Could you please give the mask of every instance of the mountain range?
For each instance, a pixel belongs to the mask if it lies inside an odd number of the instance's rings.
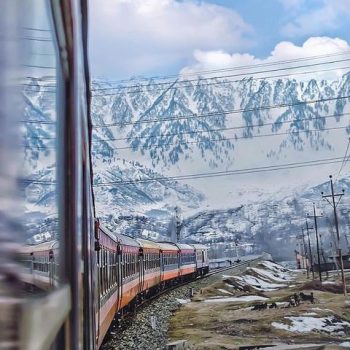
[[[93,97],[92,101],[94,182],[96,195],[97,212],[112,229],[132,235],[136,232],[160,239],[166,238],[174,225],[174,207],[181,207],[185,214],[182,228],[184,237],[205,241],[210,240],[214,230],[217,237],[229,240],[238,235],[245,242],[258,242],[262,246],[269,247],[268,240],[277,242],[290,236],[300,228],[293,222],[300,220],[302,210],[291,213],[295,200],[303,202],[304,195],[291,189],[273,198],[273,205],[286,207],[285,224],[266,216],[267,198],[261,198],[257,201],[224,209],[205,209],[209,200],[204,186],[200,188],[172,178],[178,174],[195,173],[203,169],[226,170],[241,164],[254,154],[262,161],[277,161],[285,158],[290,154],[327,154],[337,148],[337,140],[327,129],[342,127],[345,135],[349,133],[350,73],[346,73],[339,81],[282,79],[252,79],[232,80],[228,78],[203,78],[160,82],[153,80],[132,80],[127,83],[117,85],[112,82],[93,81],[92,85]],[[25,168],[30,177],[37,179],[51,179],[55,176],[49,171],[54,165],[55,128],[49,124],[29,124],[25,128],[24,136],[26,147]],[[45,85],[45,80],[32,79],[23,93],[26,105],[24,119],[51,122],[55,119],[53,93]],[[28,210],[51,211],[55,197],[46,186],[29,184],[25,186]],[[261,138],[274,136],[278,143],[260,142]],[[318,190],[318,185],[306,187],[312,192]],[[251,142],[249,147],[244,141]]]

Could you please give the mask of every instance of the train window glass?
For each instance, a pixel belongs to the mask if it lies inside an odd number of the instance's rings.
[[[132,254],[128,253],[128,277],[130,277],[131,273],[131,255]]]
[[[58,168],[58,125],[60,121],[58,110],[62,103],[59,98],[63,97],[60,71],[55,34],[53,27],[50,11],[47,0],[28,0],[22,3],[26,16],[21,19],[20,37],[21,45],[21,69],[18,73],[18,84],[21,90],[22,102],[22,112],[20,116],[19,125],[20,136],[18,140],[22,165],[18,170],[20,189],[23,234],[22,239],[24,260],[31,260],[31,254],[40,251],[41,257],[35,265],[32,271],[27,269],[25,273],[34,273],[38,271],[45,273],[40,277],[41,284],[36,286],[35,291],[44,291],[59,285],[61,278],[59,269],[62,245],[60,245],[61,234],[58,229],[59,208],[57,195],[59,187],[57,172]],[[34,284],[40,279],[33,278]],[[51,250],[52,259],[48,259]],[[50,270],[52,274],[48,274]]]
[[[126,271],[125,262],[125,253],[122,254],[122,260],[123,258],[122,263],[122,274],[123,280],[126,276],[126,272],[125,274]]]
[[[129,252],[128,255],[128,277],[130,277],[131,273],[130,274],[131,268],[131,263],[130,262],[131,258],[131,254]]]
[[[128,277],[130,277],[131,273],[131,255],[132,254],[128,253]]]

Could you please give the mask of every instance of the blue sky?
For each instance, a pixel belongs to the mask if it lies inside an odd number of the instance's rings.
[[[350,26],[350,0],[209,0],[205,1],[187,0],[90,0],[91,16],[90,46],[92,70],[93,76],[114,79],[127,78],[133,76],[147,76],[179,73],[183,71],[217,68],[241,64],[253,64],[262,60],[285,59],[322,54],[326,54],[348,49]],[[343,39],[336,42],[335,38]]]
[[[253,25],[255,31],[254,34],[255,44],[250,51],[259,57],[263,57],[269,54],[271,50],[279,41],[291,39],[290,35],[284,33],[283,28],[289,23],[297,21],[302,16],[309,15],[309,16],[325,7],[332,2],[346,5],[346,1],[338,0],[325,1],[321,0],[305,0],[303,1],[293,0],[286,1],[276,0],[215,0],[210,2],[222,6],[236,10],[247,22]],[[316,23],[312,30],[306,30],[298,35],[293,35],[293,42],[298,45],[301,44],[312,35],[317,36],[323,35],[348,39],[350,34],[350,24],[349,12],[343,12],[340,6],[336,16],[336,24],[330,23],[329,24],[322,22]],[[350,0],[347,6],[350,10]]]

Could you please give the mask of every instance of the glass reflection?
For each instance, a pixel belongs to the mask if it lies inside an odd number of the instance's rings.
[[[23,205],[23,214],[22,218],[23,230],[23,245],[20,251],[20,259],[24,266],[22,277],[26,290],[33,292],[47,291],[58,284],[59,250],[57,187],[57,82],[57,68],[58,62],[56,52],[55,36],[46,0],[33,0],[26,3],[29,12],[36,16],[27,16],[21,23],[21,40],[24,51],[21,62],[22,72],[20,83],[23,100],[23,115],[20,121],[22,156],[22,165],[19,178],[20,192]]]

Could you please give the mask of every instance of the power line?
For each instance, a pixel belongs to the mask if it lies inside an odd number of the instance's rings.
[[[350,66],[346,66],[344,67],[339,67],[331,68],[320,70],[321,69],[316,70],[300,72],[296,72],[291,74],[289,73],[280,74],[280,75],[268,76],[253,78],[255,77],[250,77],[252,81],[266,80],[285,77],[292,75],[294,76],[307,74],[327,72],[341,69],[342,70],[349,69]],[[225,85],[244,81],[245,77],[244,79],[218,81],[210,83],[202,83],[203,79],[201,80],[196,80],[201,84],[196,85],[202,87],[217,85]],[[182,81],[180,82],[170,82],[164,85],[172,85],[167,88],[167,92],[168,91],[175,89],[185,88],[189,87],[193,87],[193,85],[185,85],[175,86],[175,83],[179,84],[188,83],[188,81]],[[94,94],[93,97],[115,96],[124,94],[122,91],[117,93],[103,94]],[[92,88],[91,91],[106,90],[118,89],[113,87],[108,88]],[[131,94],[144,92],[144,89],[137,90],[127,91],[127,94]],[[46,89],[40,91],[47,93],[55,93],[55,90],[50,90]],[[23,83],[22,86],[32,87],[37,87],[37,85]],[[164,88],[157,88],[152,90],[152,92],[163,91]],[[41,87],[45,88],[54,88],[56,85],[47,85]],[[148,88],[152,86],[152,83],[144,86]],[[220,79],[225,78],[225,76],[221,76]]]
[[[138,139],[161,138],[165,138],[173,136],[183,135],[190,134],[206,133],[226,131],[232,130],[247,129],[252,129],[255,127],[276,126],[288,123],[302,122],[306,122],[319,119],[321,120],[330,118],[343,116],[350,115],[350,111],[349,113],[344,113],[340,115],[339,114],[335,114],[327,116],[320,116],[312,118],[296,119],[290,119],[286,120],[267,123],[254,124],[232,127],[221,128],[213,129],[201,130],[182,132],[165,134],[145,136],[136,136],[132,137],[132,140]],[[98,139],[92,140],[92,142],[111,141],[125,141],[130,140],[131,137],[124,137],[122,138],[118,138]],[[51,138],[38,138],[39,139],[53,139]],[[30,137],[33,138],[35,139],[35,137]]]
[[[47,42],[53,42],[53,40],[49,38],[45,38],[29,37],[24,37],[21,39],[31,41]]]
[[[240,109],[224,111],[220,111],[203,114],[197,114],[193,113],[189,115],[185,116],[177,116],[170,118],[144,120],[140,120],[135,122],[113,123],[106,124],[100,125],[92,125],[95,129],[99,128],[103,128],[117,126],[121,126],[141,124],[148,123],[156,123],[177,120],[189,119],[202,118],[206,118],[218,115],[220,116],[234,114],[238,113],[253,112],[261,110],[266,110],[282,108],[291,107],[300,105],[304,105],[339,100],[350,98],[350,94],[346,96],[342,96],[323,99],[303,101],[299,101],[294,103],[265,106],[258,107],[245,109],[244,108]],[[35,120],[22,120],[18,123],[31,124],[41,124],[52,125],[57,123],[55,122]]]
[[[344,166],[348,159],[347,156],[349,148],[350,142],[350,138],[349,138],[345,154],[343,160],[343,161],[340,168],[338,173],[336,177],[336,179],[338,178]]]
[[[272,166],[259,167],[251,168],[239,169],[230,171],[210,172],[195,174],[183,175],[167,177],[158,177],[150,179],[121,180],[117,181],[103,182],[94,184],[94,187],[116,185],[122,184],[124,185],[129,184],[142,183],[146,183],[156,181],[164,181],[185,180],[189,180],[202,178],[217,177],[247,174],[263,172],[268,171],[272,171],[290,169],[304,167],[324,165],[330,164],[337,163],[341,162],[342,157],[338,157],[334,158],[330,158],[303,162],[288,163]]]
[[[23,67],[32,68],[45,69],[49,69],[56,70],[56,67],[45,66],[37,65],[22,64]]]
[[[300,101],[293,103],[286,103],[275,105],[263,106],[252,108],[244,108],[236,109],[225,111],[220,111],[203,114],[197,114],[193,113],[186,116],[176,116],[171,118],[155,119],[143,120],[139,120],[135,122],[113,123],[98,125],[93,126],[95,129],[116,126],[134,125],[148,123],[158,123],[168,121],[180,120],[187,119],[206,118],[219,115],[219,116],[240,113],[253,112],[263,110],[268,110],[282,108],[311,104],[325,102],[350,98],[350,95],[346,95],[348,96],[335,97],[323,99],[310,100],[306,101]]]
[[[337,114],[330,115],[326,116],[319,116],[311,118],[297,119],[290,119],[282,121],[277,121],[268,123],[264,123],[245,125],[240,126],[211,129],[191,131],[172,133],[155,135],[143,136],[136,136],[132,137],[133,140],[138,139],[161,138],[165,138],[173,136],[184,135],[189,135],[201,133],[222,132],[233,130],[248,129],[256,127],[273,126],[279,126],[283,124],[289,123],[304,122],[309,122],[315,120],[321,120],[330,118],[343,116],[350,115],[350,111],[349,113]],[[118,138],[98,139],[92,140],[92,142],[115,141],[125,141],[130,140],[131,137],[124,137],[122,138]],[[51,140],[55,140],[55,137],[41,137],[31,136],[26,139]]]
[[[20,178],[19,181],[20,184],[28,184],[28,185],[32,184],[49,185],[56,185],[57,183],[56,181],[44,180],[37,179],[25,178]]]
[[[278,133],[260,134],[255,135],[239,136],[241,137],[236,136],[227,138],[215,138],[200,140],[193,141],[181,140],[167,143],[151,144],[147,148],[139,146],[143,150],[150,149],[161,148],[172,145],[180,145],[197,144],[211,142],[223,142],[228,141],[247,140],[255,138],[268,137],[272,137],[276,136],[296,134],[303,133],[320,132],[334,130],[338,130],[347,129],[347,125],[342,127],[337,127],[318,129],[311,129],[313,130],[308,129],[295,131],[291,131]],[[57,148],[42,146],[31,146],[27,144],[26,145],[22,145],[22,147],[37,150],[43,149],[44,150],[55,149]],[[134,149],[139,147],[127,146],[122,147],[111,147],[112,150],[117,150]]]
[[[263,63],[251,65],[243,65],[225,68],[219,69],[207,70],[184,74],[179,74],[163,76],[158,76],[144,77],[136,79],[132,79],[132,81],[143,81],[154,80],[156,79],[161,80],[173,78],[177,78],[191,76],[195,76],[220,72],[248,69],[259,67],[271,66],[289,63],[299,62],[318,59],[346,55],[350,53],[350,51],[343,51],[332,54],[328,54],[313,56],[304,57],[300,57],[295,59],[274,61]],[[110,81],[107,83],[119,83],[130,82],[130,79],[119,80]],[[101,83],[104,83],[103,79]]]
[[[339,63],[350,61],[350,57],[346,59],[338,60],[328,62],[316,63],[301,66],[293,67],[286,67],[269,70],[260,71],[245,73],[241,73],[222,76],[218,76],[207,78],[200,79],[200,81],[206,81],[210,80],[227,78],[242,77],[249,76],[257,74],[270,73],[281,71],[296,69],[311,67],[319,66],[321,65]],[[181,81],[177,81],[157,83],[138,85],[124,86],[93,89],[92,91],[107,90],[123,90],[135,88],[139,89],[139,91],[143,91],[142,88],[147,88],[157,86],[166,86],[176,84],[180,85],[181,84],[187,84],[193,82],[199,82],[198,78],[196,79],[190,79]],[[219,82],[215,82],[210,84],[209,82],[206,86],[216,84]],[[103,94],[103,96],[113,95],[117,93],[111,94]],[[95,94],[92,96],[99,96],[101,95]],[[187,85],[187,87],[192,87],[192,85]],[[288,75],[293,75],[293,73],[289,73]]]
[[[161,148],[172,145],[180,145],[197,144],[211,142],[221,142],[237,140],[247,140],[255,138],[270,137],[285,135],[297,134],[302,133],[327,131],[332,130],[337,130],[346,129],[347,126],[343,127],[337,127],[320,129],[308,130],[304,130],[285,132],[278,133],[262,134],[255,135],[244,137],[246,136],[236,137],[225,138],[213,139],[209,139],[193,141],[182,141],[174,142],[159,144],[151,144],[146,148],[140,147],[141,150],[152,149],[157,148]],[[128,146],[123,147],[112,147],[111,149],[115,150],[134,149],[139,147]]]
[[[333,164],[338,163],[342,161],[342,157],[336,157],[334,158],[329,158],[302,162],[288,163],[272,166],[238,169],[230,171],[211,172],[176,176],[168,177],[156,177],[151,179],[147,179],[123,180],[106,182],[96,183],[93,187],[107,186],[123,184],[123,185],[141,183],[146,183],[156,181],[166,181],[189,180],[205,178],[228,176],[257,173],[268,171],[274,171],[306,167]],[[42,180],[37,179],[23,178],[18,182],[29,185],[34,184],[51,186],[58,184],[54,181]]]
[[[50,29],[41,28],[27,27],[22,27],[23,29],[32,31],[47,32],[52,32],[52,30]]]

